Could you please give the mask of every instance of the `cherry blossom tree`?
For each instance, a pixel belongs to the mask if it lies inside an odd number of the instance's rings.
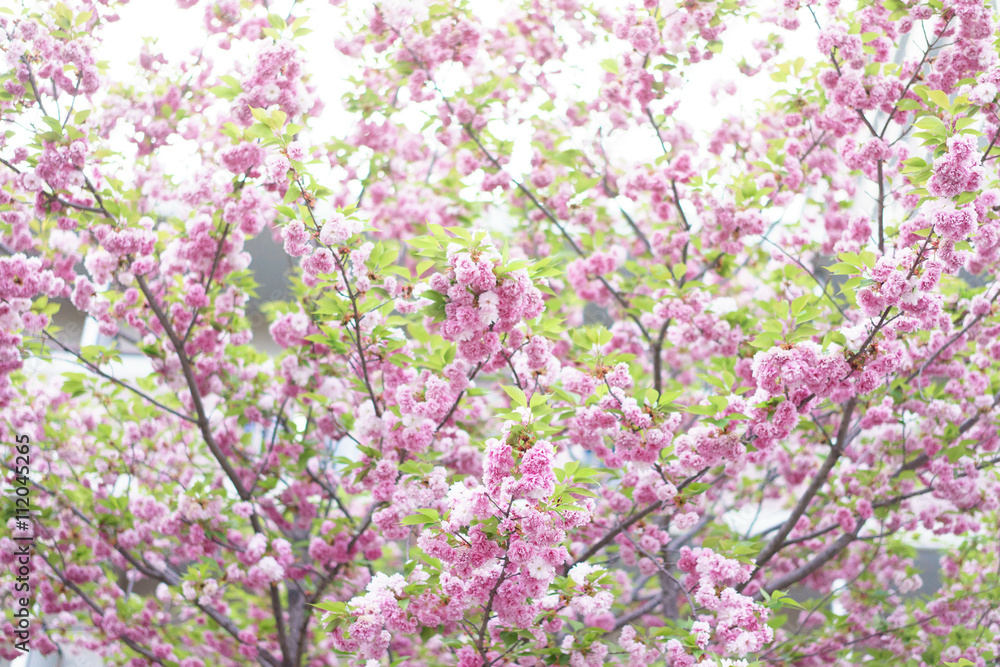
[[[42,0],[0,7],[4,69],[0,99],[0,428],[4,444],[26,434],[33,446],[28,476],[5,457],[8,483],[19,477],[32,491],[29,648],[44,655],[75,645],[99,651],[110,666],[510,665],[979,665],[1000,659],[998,476],[1000,437],[1000,223],[997,16],[982,0],[605,2],[571,0],[287,3],[264,0],[178,0],[206,46],[180,59],[148,42],[122,77],[98,57],[103,35],[118,18],[114,0]],[[294,268],[287,299],[267,303],[269,337],[251,329],[257,240],[279,246]],[[940,588],[921,594],[912,535],[949,536],[940,553]],[[7,530],[0,540],[5,610],[14,607],[19,529],[6,505]],[[68,312],[94,320],[107,344],[79,346],[55,325]],[[154,370],[133,381],[115,371],[124,350],[139,350]],[[698,94],[718,62],[732,62],[736,77]],[[42,376],[40,360],[72,357],[78,372]],[[19,656],[15,623],[6,616],[0,657]],[[342,100],[318,94],[319,80],[332,75],[349,87]],[[722,121],[697,128],[683,117],[715,105]],[[733,95],[771,89],[780,88],[737,114]],[[303,48],[310,29],[322,33],[326,52]],[[306,20],[321,9],[337,13],[333,23]]]

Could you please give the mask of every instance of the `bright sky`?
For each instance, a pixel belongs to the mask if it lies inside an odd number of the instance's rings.
[[[156,49],[175,62],[206,44],[203,26],[204,3],[183,11],[172,0],[134,0],[120,9],[121,21],[106,26],[101,48],[101,58],[110,61],[112,78],[128,78],[133,69],[130,63],[138,57],[145,36],[156,36]],[[733,81],[740,85],[746,81],[737,71],[736,63],[745,56],[752,64],[758,61],[752,41],[766,36],[746,28],[741,21],[734,21],[723,34],[724,51],[709,62],[699,63],[684,85],[683,101],[675,116],[700,131],[715,127],[725,116],[750,112],[760,99],[766,99],[782,86],[765,75],[754,77],[752,86],[739,85],[735,96],[720,95],[716,104],[711,94],[713,85]],[[338,100],[352,87],[345,79],[356,71],[355,63],[334,49],[333,40],[342,30],[342,10],[324,2],[308,3],[310,34],[301,38],[312,79],[326,105],[321,119],[311,122],[317,136],[344,135],[348,126],[348,116],[339,110]],[[563,79],[581,86],[580,98],[597,91],[597,78],[592,73],[600,70],[599,62],[616,54],[610,46],[574,53],[566,60],[579,66],[565,70],[579,72],[578,76],[564,74]],[[615,146],[633,157],[656,158],[660,148],[644,133],[635,133],[642,136],[618,136]],[[787,53],[801,54],[810,59],[815,56],[815,27],[808,22],[796,34],[786,35]],[[216,35],[209,41],[213,46],[210,51],[216,62],[215,72],[221,73],[233,62],[249,63],[252,50],[238,44],[228,52],[213,47],[219,42]],[[518,144],[510,170],[516,174],[526,169],[531,154],[527,147],[529,133],[517,132]],[[506,3],[493,0],[472,0],[475,13],[485,16],[487,24],[501,16]],[[270,3],[271,12],[286,16],[292,0],[277,0]],[[353,14],[363,12],[370,3],[347,0]],[[418,130],[424,118],[415,116],[412,120]],[[163,158],[170,159],[168,150]],[[447,82],[441,82],[447,92]]]

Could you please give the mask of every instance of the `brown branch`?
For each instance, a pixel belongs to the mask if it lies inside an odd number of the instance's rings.
[[[1000,137],[1000,128],[994,132],[991,140],[984,152],[980,163],[982,166],[988,158],[988,155]]]
[[[438,424],[435,430],[435,434],[444,426],[456,411],[462,398],[467,390],[463,390],[456,398],[450,409]],[[473,370],[468,379],[471,381],[474,378],[485,362],[480,362]]]
[[[660,598],[654,597],[646,601],[639,607],[623,615],[615,620],[614,630],[616,631],[640,617],[653,611],[660,603]]]
[[[595,173],[601,177],[601,182],[602,188],[606,196],[612,199],[617,198],[620,193],[609,185],[609,172],[610,164],[604,149],[602,133],[599,128],[597,136],[601,137],[598,141],[598,146],[604,159],[605,167],[602,175],[585,154],[583,154],[583,158]],[[653,250],[652,246],[648,239],[631,216],[620,203],[616,202],[620,211],[630,226],[646,247],[648,252],[652,254]]]
[[[146,561],[144,556],[141,561],[133,554],[119,545],[116,540],[108,539],[108,543],[128,562],[145,576],[171,586],[178,586],[181,582],[181,575],[168,568],[162,571],[155,569]],[[240,628],[230,619],[211,607],[194,600],[190,602],[197,608],[210,617],[233,637],[242,643],[246,643],[239,638]],[[92,520],[77,508],[76,504],[61,497],[51,489],[34,481],[30,481],[33,487],[48,495],[68,509],[75,516],[92,529],[100,531],[94,524]],[[264,662],[275,667],[281,664],[269,652],[258,646],[258,657]],[[8,469],[14,470],[9,465]]]
[[[668,329],[672,321],[672,318],[668,318],[661,327],[656,341],[653,347],[653,371],[654,389],[660,394],[662,390],[662,356],[663,342]]]
[[[206,297],[208,297],[213,279],[215,273],[221,260],[222,252],[225,242],[231,227],[230,223],[226,223],[223,230],[222,236],[217,245],[216,251],[211,268],[207,277],[205,287],[204,286]],[[201,309],[197,307],[192,315],[192,319],[182,339],[182,343],[186,344],[198,320],[198,316]]]
[[[857,114],[864,124],[869,130],[873,136],[878,137],[878,133],[861,110],[856,108],[854,108]],[[830,54],[830,59],[838,76],[843,75],[835,54],[832,50]]]
[[[675,178],[671,178],[671,187],[674,200],[674,204],[678,212],[685,231],[690,231],[691,226],[681,205],[680,197]],[[650,109],[647,104],[645,109],[646,115],[653,127],[664,155],[670,154],[660,131],[660,126],[656,122],[654,117]],[[689,244],[690,246],[690,240],[683,245],[681,262],[686,264]],[[685,281],[685,276],[681,276],[678,280],[679,285],[682,287]]]
[[[765,586],[760,590],[770,592],[787,588],[813,573],[832,559],[857,538],[857,536],[866,520],[859,520],[854,531],[842,535],[812,559],[792,572]]]
[[[63,585],[67,588],[71,590],[98,615],[103,618],[106,612],[96,603],[76,584],[68,579],[64,572],[60,571],[43,553],[37,553],[55,574]],[[144,648],[127,636],[127,634],[122,634],[116,637],[134,651],[153,663],[166,667],[166,664],[158,658],[150,651]]]
[[[301,612],[301,616],[298,620],[298,627],[292,629],[297,634],[298,638],[296,652],[296,658],[302,655],[305,649],[304,644],[308,629],[315,607],[325,593],[326,589],[347,563],[339,563],[321,579],[312,594],[304,598],[304,606]],[[357,531],[349,542],[346,550],[349,556],[351,550],[364,532],[371,525],[374,513],[388,503],[382,502],[377,502],[372,504]]]
[[[255,474],[253,482],[247,494],[252,495],[257,486],[266,467],[276,444],[278,429],[277,424],[280,419],[288,399],[287,395],[279,406],[278,415],[275,420],[275,424],[272,433],[268,449],[264,455],[259,468]]]
[[[358,294],[352,288],[344,265],[337,250],[325,244],[330,251],[344,282],[352,306],[355,331],[354,339],[358,352],[361,369],[366,388],[376,416],[380,418],[382,413],[373,390],[369,374],[362,340],[363,336],[360,325],[361,316],[358,308],[357,301]],[[302,197],[316,232],[320,232],[320,226],[315,217],[312,205],[307,197]],[[295,181],[301,192],[305,194],[306,190],[301,180],[301,176],[296,172]]]
[[[564,574],[568,573],[572,566],[589,560],[608,544],[613,541],[616,536],[636,523],[664,506],[665,501],[657,501],[625,521],[620,523],[569,565],[564,567]],[[683,481],[676,489],[679,494],[686,486],[700,478],[709,471],[709,467],[702,469],[697,473]]]
[[[785,545],[785,539],[793,529],[799,519],[805,512],[811,502],[825,484],[847,443],[850,421],[858,399],[854,397],[849,400],[844,409],[839,427],[836,447],[831,450],[826,459],[809,486],[800,498],[791,514],[778,531],[757,557],[754,571],[748,580],[736,588],[740,593],[753,578]]]
[[[893,478],[899,477],[904,472],[910,470],[914,470],[926,464],[931,459],[926,453],[922,453],[910,461],[905,463],[893,474]],[[960,437],[970,430],[980,419],[984,413],[980,413],[970,417],[959,426],[957,437]],[[1000,391],[994,397],[992,408],[1000,404]]]
[[[0,158],[0,163],[6,166],[17,174],[21,174],[21,171],[11,163],[4,158]]]
[[[486,632],[496,595],[500,586],[507,578],[506,568],[509,561],[506,553],[502,560],[500,574],[495,584],[489,594],[489,598],[484,610],[483,622],[478,632],[478,638],[475,643],[479,652],[485,659],[487,653],[484,642]]]
[[[894,105],[881,132],[877,136],[882,139],[895,115],[899,109],[898,105],[906,96],[911,87],[921,73],[925,62],[937,43],[944,34],[954,16],[949,16],[945,21],[938,36],[932,44],[927,47],[915,69],[914,74],[911,76],[898,100]]]
[[[985,315],[981,314],[972,319],[965,327],[953,336],[927,359],[920,368],[912,373],[906,378],[905,383],[909,384],[914,378],[920,376],[927,367],[950,346],[969,331],[969,329],[982,320]],[[992,305],[1000,296],[1000,291],[999,289],[990,302]]]
[[[692,614],[696,610],[696,606],[689,592],[677,578],[659,562],[657,556],[650,553],[634,540],[631,535],[626,534],[624,535],[632,545],[632,546],[646,557],[654,564],[661,575],[661,589],[663,586],[663,579],[673,583],[679,590],[683,592],[687,600]],[[662,597],[666,597],[668,594],[664,589]]]
[[[156,299],[143,276],[137,276],[136,280],[147,301],[175,349],[178,356],[182,371],[191,394],[193,405],[198,416],[197,423],[209,449],[233,484],[241,500],[248,501],[250,497],[237,472],[217,444],[212,433],[207,415],[190,361],[185,352],[182,342],[170,323],[169,319]]]
[[[89,369],[98,375],[134,393],[143,399],[163,410],[183,420],[193,423],[197,423],[197,421],[191,417],[168,407],[136,388],[104,372],[100,367],[84,358],[80,353],[70,348],[60,341],[46,329],[42,333],[53,342],[65,351],[73,355]]]
[[[884,218],[885,200],[883,170],[883,162],[880,158],[877,162],[878,193],[877,208],[878,238],[878,245],[880,253],[884,253],[885,249],[884,236]]]
[[[790,259],[811,277],[816,284],[820,287],[824,295],[831,302],[841,315],[843,320],[847,318],[846,314],[842,307],[834,299],[827,291],[826,285],[819,280],[814,273],[807,268],[800,260],[772,241],[768,238],[764,238],[763,241],[772,245]]]
[[[48,114],[37,88],[36,82],[33,71],[31,67],[30,60],[26,55],[22,55],[20,59],[23,64],[25,65],[27,70],[29,83],[36,101],[40,109],[45,116],[48,116]]]

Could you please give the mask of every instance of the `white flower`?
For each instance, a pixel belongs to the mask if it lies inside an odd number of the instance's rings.
[[[455,482],[449,489],[447,495],[447,503],[451,510],[446,521],[441,525],[446,532],[454,532],[464,526],[469,524],[474,517],[473,504],[474,492],[463,482]]]
[[[263,88],[263,95],[265,99],[272,102],[276,101],[281,94],[281,90],[280,87],[273,83],[270,83]]]
[[[42,190],[43,184],[43,180],[33,172],[27,172],[22,175],[22,186],[25,190],[34,191]]]
[[[668,483],[658,485],[655,492],[657,497],[660,501],[669,502],[675,498],[677,494],[677,489],[672,483]]]
[[[365,589],[369,592],[375,592],[383,590],[390,590],[397,596],[401,596],[407,581],[399,573],[389,576],[382,572],[377,572]]]
[[[499,320],[499,312],[498,308],[499,300],[499,296],[494,292],[490,291],[479,295],[478,306],[481,325],[488,326]]]
[[[263,534],[257,533],[250,538],[246,546],[247,555],[255,560],[260,558],[266,552],[267,546],[267,539]]]
[[[520,406],[513,409],[521,416],[521,423],[531,423],[533,414],[530,408],[524,406]]]
[[[587,564],[588,563],[578,563],[571,568],[568,574],[575,584],[582,586],[587,583],[587,576],[596,572],[603,572],[604,568],[600,566]]]
[[[848,349],[857,349],[868,336],[868,327],[865,322],[860,324],[841,328],[839,332],[844,335]]]
[[[189,600],[193,600],[197,597],[197,593],[194,586],[194,583],[190,581],[184,581],[182,584],[182,594],[184,598]]]
[[[258,566],[263,573],[273,582],[281,581],[285,576],[284,568],[271,556],[266,556],[259,561]]]
[[[347,220],[341,213],[334,213],[332,217],[325,223],[321,229],[319,237],[321,242],[327,245],[339,245],[346,241],[351,235],[351,229]]]
[[[537,580],[545,580],[551,578],[555,572],[555,568],[541,557],[537,556],[528,563],[528,571],[530,576]]]
[[[203,582],[202,593],[202,597],[210,599],[218,592],[219,588],[217,581],[214,579],[208,579]]]
[[[551,610],[559,607],[561,600],[561,596],[557,594],[549,594],[539,600],[538,601],[541,608],[545,610]]]
[[[968,95],[971,101],[979,104],[983,104],[991,102],[996,98],[998,90],[994,84],[986,82],[976,85]]]

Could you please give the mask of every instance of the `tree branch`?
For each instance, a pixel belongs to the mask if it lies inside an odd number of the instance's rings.
[[[785,539],[792,530],[813,499],[825,484],[829,476],[842,453],[846,444],[850,421],[858,399],[854,397],[847,402],[844,410],[838,432],[837,446],[831,450],[826,459],[809,486],[800,498],[789,517],[774,536],[757,557],[755,569],[748,580],[736,588],[740,593],[753,578],[785,545]]]
[[[663,507],[665,501],[657,501],[625,521],[620,523],[569,565],[564,567],[564,574],[568,574],[569,570],[575,565],[587,561],[612,541],[619,534],[652,513]],[[707,467],[682,482],[677,488],[679,494],[686,486],[700,478],[709,471]]]

